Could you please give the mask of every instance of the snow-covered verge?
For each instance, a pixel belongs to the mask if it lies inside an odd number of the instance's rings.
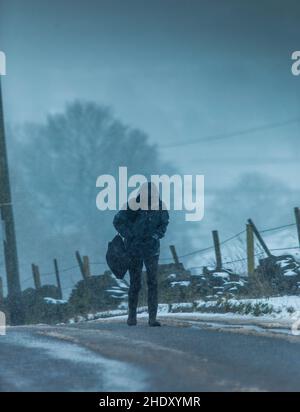
[[[256,299],[225,299],[206,301],[199,300],[194,302],[188,302],[168,304],[159,304],[158,316],[187,316],[195,318],[205,315],[232,316],[236,319],[260,318],[266,320],[279,320],[279,319],[291,321],[300,318],[300,296],[284,296],[280,297],[276,297]],[[126,317],[128,310],[124,307],[116,310],[110,310],[84,316],[78,316],[69,320],[69,323],[75,323],[85,321],[90,321],[107,318]],[[140,316],[147,316],[147,307],[141,307],[137,310]]]
[[[280,297],[275,297],[255,299],[233,299],[214,301],[206,301],[208,302],[198,301],[196,304],[197,311],[203,312],[222,313],[234,313],[242,315],[263,316],[268,315],[273,318],[291,318],[296,312],[300,313],[300,296],[282,296]]]

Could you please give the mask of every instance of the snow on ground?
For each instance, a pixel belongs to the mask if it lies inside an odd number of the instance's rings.
[[[278,317],[290,317],[293,313],[298,312],[300,313],[300,296],[282,296],[278,297],[275,297],[255,299],[242,299],[237,302],[251,303],[253,305],[257,303],[266,304],[273,307],[273,314]]]
[[[171,282],[171,287],[177,286],[181,286],[188,287],[190,285],[190,281],[175,281]]]
[[[82,376],[88,368],[95,376],[93,386],[89,387],[88,391],[97,392],[100,387],[102,391],[122,392],[135,391],[144,391],[147,387],[148,376],[141,368],[122,361],[109,359],[95,352],[71,342],[66,342],[62,340],[55,340],[55,334],[52,334],[50,338],[45,336],[30,335],[26,333],[16,332],[9,329],[5,339],[1,341],[1,344],[20,346],[20,351],[25,347],[34,351],[34,356],[43,356],[46,352],[48,357],[56,361],[59,360],[65,363],[66,367],[71,366],[75,366],[82,370]],[[79,385],[76,389],[79,391],[83,389]],[[50,367],[49,374],[54,372]],[[25,388],[19,388],[24,390]]]
[[[122,280],[117,278],[113,275],[110,275],[113,277],[114,281],[116,281],[118,285],[119,288],[126,289],[128,288],[128,285],[125,280]]]
[[[227,279],[229,278],[229,274],[226,272],[214,272],[212,276],[218,278],[223,278]]]
[[[289,276],[287,277],[293,276],[297,276],[297,273],[292,270],[288,270],[284,272],[284,276]]]
[[[182,302],[184,303],[175,303],[171,304],[169,308],[169,312],[175,312],[184,310],[186,311],[188,309],[192,311],[193,307],[194,307],[194,303],[190,302],[185,302],[187,303]],[[159,312],[160,314],[160,309]],[[165,311],[164,313],[166,313]]]
[[[231,299],[223,302],[223,306],[216,300],[207,301],[185,302],[169,304],[159,304],[158,311],[158,317],[161,319],[168,319],[179,320],[187,323],[194,327],[210,327],[220,329],[241,329],[250,330],[256,332],[263,332],[267,331],[273,333],[300,336],[300,296],[283,296],[277,297],[257,299]],[[80,316],[69,320],[69,323],[88,321],[112,320],[121,320],[125,322],[127,317],[127,308],[116,310],[110,310],[94,314],[90,314],[85,317]],[[147,319],[148,316],[147,307],[140,307],[138,310],[138,318]]]
[[[46,301],[46,303],[53,304],[65,304],[68,302],[65,300],[60,299],[56,299],[49,297],[44,297],[44,301]]]
[[[300,318],[300,296],[284,296],[277,297],[254,299],[232,299],[221,301],[214,300],[208,301],[201,300],[193,302],[185,302],[169,304],[159,304],[158,312],[158,316],[170,316],[175,317],[186,316],[196,318],[218,317],[219,318],[232,318],[241,320],[245,319],[268,320],[280,320],[292,322]],[[127,315],[127,308],[123,307],[115,310],[110,310],[84,316],[78,316],[69,320],[69,323],[98,320],[96,319],[126,317]],[[147,307],[139,307],[138,312],[139,316],[147,316]]]
[[[220,314],[236,314],[241,318],[250,316],[258,318],[281,319],[290,320],[296,318],[300,318],[300,296],[284,296],[280,297],[275,297],[255,299],[231,299],[219,301],[213,300],[205,302],[200,300],[196,302],[196,308],[195,312],[200,312]]]

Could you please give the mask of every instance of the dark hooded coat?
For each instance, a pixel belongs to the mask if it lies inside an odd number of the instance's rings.
[[[140,209],[132,211],[127,203],[127,209],[120,210],[115,216],[113,222],[115,228],[125,240],[125,245],[129,256],[135,256],[148,257],[158,255],[160,251],[160,239],[164,237],[169,221],[169,215],[167,210],[164,210],[162,201],[159,198],[159,207],[155,210],[144,210]]]

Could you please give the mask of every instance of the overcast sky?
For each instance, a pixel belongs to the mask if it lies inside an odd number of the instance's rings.
[[[151,141],[163,145],[203,138],[221,133],[229,133],[270,123],[281,122],[300,116],[300,78],[291,75],[291,52],[300,49],[300,1],[182,0],[51,0],[1,0],[0,26],[0,47],[7,55],[7,75],[3,80],[6,120],[11,123],[30,121],[43,121],[47,113],[62,110],[66,102],[79,98],[92,100],[112,106],[116,115],[126,123],[140,128],[149,134]],[[178,164],[178,171],[189,173],[205,173],[208,191],[229,184],[242,173],[256,171],[275,177],[294,187],[298,187],[300,142],[299,123],[292,123],[285,126],[215,141],[206,140],[200,144],[161,149],[162,155]]]

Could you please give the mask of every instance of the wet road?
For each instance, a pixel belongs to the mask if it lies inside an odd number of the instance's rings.
[[[165,319],[162,328],[149,328],[143,319],[137,327],[127,327],[122,319],[86,322],[70,326],[41,326],[8,328],[6,336],[0,336],[0,391],[258,391],[300,391],[300,385],[300,339],[295,337],[266,335],[241,331],[232,331],[193,325],[180,321]]]

